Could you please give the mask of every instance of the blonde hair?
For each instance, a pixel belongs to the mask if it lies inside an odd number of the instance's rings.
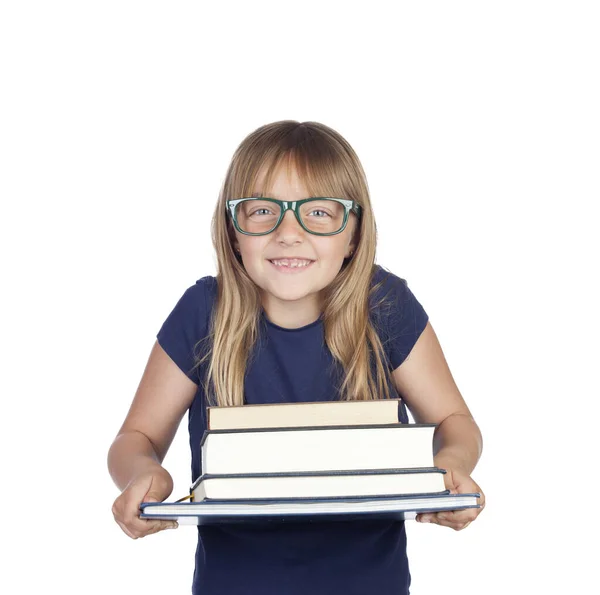
[[[333,282],[322,290],[324,336],[326,344],[344,372],[343,381],[339,388],[341,400],[370,400],[389,397],[385,354],[380,340],[369,316],[369,295],[380,286],[371,288],[376,248],[377,233],[365,174],[358,158],[351,146],[339,133],[321,123],[284,120],[262,126],[247,136],[235,151],[224,180],[212,220],[212,239],[217,257],[217,301],[213,310],[206,339],[210,345],[208,351],[195,362],[197,366],[209,358],[204,384],[208,403],[221,406],[244,405],[244,380],[248,358],[258,338],[262,307],[258,288],[245,270],[234,250],[235,231],[226,210],[226,200],[250,196],[260,171],[265,167],[264,188],[268,192],[273,177],[282,163],[295,168],[311,196],[332,196],[353,199],[362,207],[362,216],[355,230],[356,248],[352,257],[346,260]]]

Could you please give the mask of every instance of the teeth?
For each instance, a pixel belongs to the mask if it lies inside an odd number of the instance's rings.
[[[287,259],[283,259],[281,260],[272,260],[271,262],[277,266],[284,266],[292,268],[296,268],[303,267],[307,266],[312,261],[306,260],[299,260],[295,259],[291,260]]]

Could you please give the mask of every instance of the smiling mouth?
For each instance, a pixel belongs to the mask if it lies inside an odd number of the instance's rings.
[[[282,270],[292,270],[297,271],[303,270],[309,268],[313,264],[314,260],[304,259],[278,259],[270,260],[269,258],[269,262],[277,269]]]

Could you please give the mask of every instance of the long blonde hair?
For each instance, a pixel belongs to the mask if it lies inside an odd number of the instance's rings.
[[[212,239],[217,257],[217,302],[213,308],[207,338],[209,349],[195,361],[197,366],[209,358],[204,384],[208,403],[221,406],[244,405],[244,380],[248,358],[258,337],[262,304],[258,288],[248,275],[234,249],[235,231],[226,211],[226,200],[248,196],[252,193],[259,173],[265,167],[264,190],[268,190],[280,164],[286,161],[288,168],[294,166],[311,196],[336,196],[355,200],[362,208],[362,216],[355,230],[356,248],[352,257],[346,260],[333,282],[322,291],[324,336],[326,344],[344,372],[342,384],[339,388],[341,400],[370,400],[389,397],[384,349],[369,316],[369,294],[380,286],[371,288],[375,257],[377,234],[365,174],[358,158],[351,146],[339,133],[321,123],[284,120],[262,126],[247,136],[236,150],[226,174],[212,220]]]

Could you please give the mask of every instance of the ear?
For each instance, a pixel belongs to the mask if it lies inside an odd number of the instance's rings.
[[[357,225],[356,221],[353,221],[352,231],[351,236],[350,242],[347,248],[345,255],[345,259],[350,258],[356,251],[359,242],[360,236],[360,229],[359,225]]]
[[[345,253],[345,257],[346,259],[351,257],[355,252],[357,247],[358,241],[358,234],[356,228],[353,232],[351,240],[347,248]]]

